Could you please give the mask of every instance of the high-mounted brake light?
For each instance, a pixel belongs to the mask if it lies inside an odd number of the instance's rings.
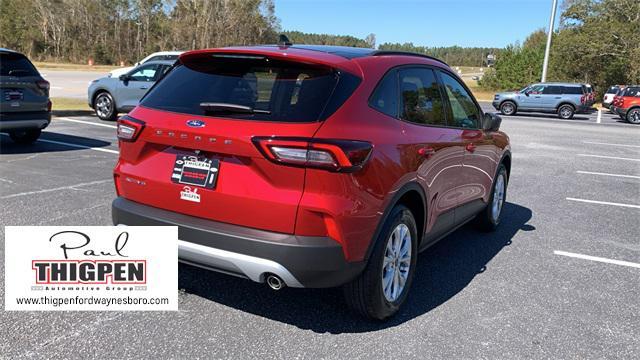
[[[119,140],[131,142],[135,141],[140,134],[144,128],[145,124],[143,121],[125,115],[117,120],[117,136]]]
[[[285,165],[318,168],[338,172],[352,172],[362,169],[371,152],[372,146],[369,142],[346,140],[336,140],[278,137],[255,137],[251,140],[265,157],[273,162]]]

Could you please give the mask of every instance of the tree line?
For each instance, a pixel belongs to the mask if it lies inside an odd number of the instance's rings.
[[[636,0],[565,0],[562,5],[559,30],[553,34],[547,81],[566,81],[591,83],[600,94],[609,86],[615,84],[640,84],[640,2]],[[523,44],[512,44],[500,53],[494,68],[486,74],[480,82],[481,86],[488,89],[518,89],[528,84],[540,81],[547,35],[543,29],[531,34]]]
[[[116,64],[122,61],[132,63],[152,52],[163,50],[184,50],[233,45],[244,45],[275,42],[279,26],[274,11],[273,0],[49,0],[0,0],[0,46],[19,50],[38,60],[85,62],[92,57],[96,63]]]
[[[472,66],[477,67],[486,66],[487,55],[491,54],[496,55],[500,53],[501,48],[481,47],[462,47],[458,46],[442,47],[432,47],[416,46],[412,43],[384,43],[379,46],[380,51],[381,50],[405,51],[425,54],[440,59],[451,65],[462,66]]]

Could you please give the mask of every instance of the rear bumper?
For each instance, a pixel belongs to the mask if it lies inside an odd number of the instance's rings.
[[[51,112],[28,112],[22,113],[16,112],[18,113],[0,113],[0,131],[20,130],[35,129],[44,129],[51,123]]]
[[[258,282],[264,282],[267,274],[277,274],[289,287],[299,287],[322,288],[339,286],[355,278],[364,268],[365,262],[346,262],[341,245],[331,238],[302,236],[270,232],[198,218],[148,206],[119,197],[112,202],[112,216],[114,224],[150,226],[178,226],[179,238],[179,261],[212,270],[242,277]]]

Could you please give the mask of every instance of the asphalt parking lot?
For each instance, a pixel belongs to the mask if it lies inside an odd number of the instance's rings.
[[[163,358],[167,357],[260,358],[576,358],[640,358],[640,127],[621,122],[608,112],[594,113],[563,121],[551,115],[525,114],[503,118],[502,129],[511,136],[513,164],[503,222],[496,233],[484,234],[467,225],[419,256],[417,276],[405,308],[387,323],[366,322],[347,311],[339,290],[284,289],[278,292],[248,281],[180,264],[180,312],[124,312],[42,313],[0,312],[0,358],[45,357]],[[118,155],[114,124],[85,116],[57,118],[34,146],[15,146],[5,134],[0,135],[0,225],[111,225],[110,203],[114,196],[111,171]],[[4,263],[0,262],[0,276],[4,282]],[[4,258],[4,241],[0,247]]]

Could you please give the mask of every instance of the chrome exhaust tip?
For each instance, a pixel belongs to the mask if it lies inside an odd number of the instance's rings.
[[[268,274],[266,278],[266,282],[267,284],[271,289],[276,291],[281,289],[285,287],[286,286],[284,282],[281,278],[276,275],[272,274]]]

